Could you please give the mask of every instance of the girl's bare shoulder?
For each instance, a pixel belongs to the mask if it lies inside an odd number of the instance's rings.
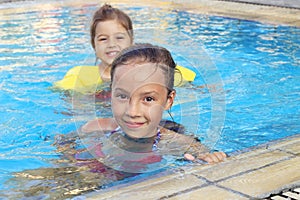
[[[114,119],[112,118],[99,118],[92,120],[88,122],[81,127],[81,131],[87,133],[97,131],[110,131],[115,130],[118,126]]]

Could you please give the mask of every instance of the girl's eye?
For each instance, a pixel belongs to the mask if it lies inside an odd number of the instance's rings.
[[[117,94],[116,97],[123,100],[128,98],[129,97],[125,94]]]
[[[124,39],[124,37],[122,36],[118,36],[117,39],[120,40]]]
[[[98,41],[106,41],[108,39],[106,38],[99,38]]]
[[[152,97],[145,97],[144,101],[149,102],[155,101],[156,100]]]

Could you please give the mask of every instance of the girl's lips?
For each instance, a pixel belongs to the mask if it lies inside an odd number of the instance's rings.
[[[144,123],[138,122],[125,122],[126,126],[129,128],[138,128],[144,125]]]

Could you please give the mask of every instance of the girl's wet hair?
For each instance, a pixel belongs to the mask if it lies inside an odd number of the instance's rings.
[[[165,73],[166,86],[168,90],[168,95],[172,90],[173,92],[174,82],[174,73],[176,65],[172,57],[170,52],[166,49],[162,47],[146,43],[142,43],[140,44],[136,44],[122,50],[112,63],[111,74],[111,84],[113,81],[113,79],[116,67],[123,64],[124,65],[129,64],[131,61],[139,63],[152,63],[156,64],[156,66],[160,67]]]
[[[127,31],[131,39],[133,40],[133,29],[132,22],[130,18],[127,14],[120,10],[116,8],[114,8],[110,5],[109,4],[105,4],[101,7],[95,12],[93,17],[90,29],[91,43],[92,46],[95,50],[95,37],[97,24],[100,22],[111,20],[117,20]]]

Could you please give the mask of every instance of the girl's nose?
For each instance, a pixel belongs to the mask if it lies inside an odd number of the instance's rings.
[[[108,42],[108,46],[111,47],[115,47],[116,46],[116,42],[115,39],[111,38],[110,38]]]
[[[140,107],[138,103],[136,102],[134,102],[130,100],[127,107],[126,112],[127,115],[133,118],[133,117],[137,117],[140,116]]]

